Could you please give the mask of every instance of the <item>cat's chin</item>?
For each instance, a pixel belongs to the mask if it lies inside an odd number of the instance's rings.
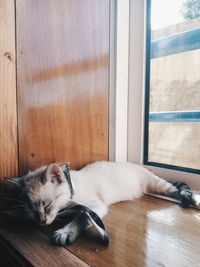
[[[40,226],[45,226],[49,225],[54,221],[55,217],[56,216],[52,216],[48,218],[47,218],[46,222],[40,222],[34,218],[31,218],[31,220],[35,223]]]
[[[53,217],[49,217],[46,221],[45,225],[51,225],[49,224],[53,223],[54,220],[56,216],[51,216]]]
[[[47,222],[41,226],[46,226],[51,224],[53,221],[49,222]]]
[[[46,221],[45,223],[41,223],[37,222],[38,225],[43,226],[47,226],[51,224],[54,220],[55,219],[51,220],[53,219]]]

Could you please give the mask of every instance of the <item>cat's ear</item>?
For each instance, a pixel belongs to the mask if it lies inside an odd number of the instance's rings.
[[[63,179],[63,173],[60,167],[57,163],[53,163],[51,164],[47,167],[47,168],[43,178],[42,177],[42,182],[44,183],[48,181],[51,181],[53,183],[61,183]]]

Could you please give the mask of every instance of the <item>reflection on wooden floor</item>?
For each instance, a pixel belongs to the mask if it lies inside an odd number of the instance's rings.
[[[200,258],[199,252],[200,215],[199,211],[190,209],[184,209],[177,205],[166,201],[153,198],[154,197],[146,196],[141,199],[133,202],[125,202],[116,204],[111,207],[108,214],[105,218],[105,224],[111,239],[110,248],[105,248],[93,241],[82,237],[75,243],[69,246],[65,249],[56,247],[53,249],[48,240],[47,234],[42,231],[37,229],[24,233],[13,233],[0,229],[0,233],[30,262],[35,266],[86,266],[90,265],[95,266],[162,266],[199,266]],[[44,251],[46,255],[44,262],[42,255]]]

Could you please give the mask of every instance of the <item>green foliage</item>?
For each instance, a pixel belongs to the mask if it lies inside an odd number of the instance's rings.
[[[183,8],[181,12],[185,20],[189,20],[194,19],[200,17],[200,0],[187,0],[183,2]]]

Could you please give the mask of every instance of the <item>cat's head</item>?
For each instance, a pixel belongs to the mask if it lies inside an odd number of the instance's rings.
[[[37,223],[43,225],[47,225],[53,222],[59,210],[58,207],[58,201],[60,197],[63,197],[66,202],[70,200],[71,194],[70,188],[65,175],[66,169],[64,166],[60,167],[57,163],[53,163],[48,166],[44,166],[35,170],[36,171],[29,172],[26,176],[18,178],[12,178],[7,180],[7,184],[9,185],[14,197],[16,201],[15,205],[9,210],[10,214],[18,216],[23,216],[27,217],[31,219]]]

